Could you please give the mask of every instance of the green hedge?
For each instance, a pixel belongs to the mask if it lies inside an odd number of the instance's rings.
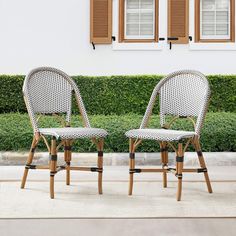
[[[144,114],[148,102],[152,91],[154,87],[163,76],[152,75],[146,76],[120,76],[100,77],[78,76],[73,77],[80,88],[83,99],[88,113],[94,115],[110,115],[112,114],[121,115],[129,113]],[[208,76],[212,91],[212,96],[209,110],[216,112],[222,111],[229,112],[236,112],[236,93],[235,95],[236,87],[236,75],[229,76],[216,75],[212,76]],[[0,113],[9,112],[26,112],[25,105],[22,96],[22,87],[24,76],[16,76],[0,75]]]
[[[236,113],[211,113],[210,111],[207,115],[202,132],[201,139],[203,151],[236,151]],[[105,141],[105,152],[128,152],[128,139],[123,135],[127,130],[137,128],[139,127],[142,117],[141,115],[127,115],[121,116],[113,115],[109,116],[99,115],[90,116],[91,123],[93,127],[98,127],[106,129],[109,133],[109,135]],[[0,150],[26,150],[30,147],[32,136],[32,131],[27,114],[11,113],[13,114],[0,114]],[[75,151],[86,152],[91,151],[91,152],[96,150],[89,140],[76,140]],[[156,142],[152,141],[145,141],[140,147],[138,151],[151,152],[159,151],[159,148]],[[59,126],[52,117],[45,117],[41,123],[41,127],[50,126],[48,127]],[[182,119],[176,124],[175,128],[180,129],[191,129],[191,124]],[[159,117],[154,115],[151,120],[150,127],[158,127]],[[81,125],[81,121],[79,120],[79,116],[74,115],[72,118],[72,125]],[[44,146],[40,143],[39,147],[42,151]]]

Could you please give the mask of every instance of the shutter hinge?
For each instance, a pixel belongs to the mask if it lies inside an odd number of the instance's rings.
[[[171,41],[177,41],[180,39],[177,37],[168,37],[167,40],[171,42],[169,42],[169,48],[171,51],[172,47],[172,42]]]
[[[93,50],[97,49],[95,47],[95,46],[94,42],[91,42],[92,46],[93,46]]]
[[[172,41],[176,41],[180,39],[177,37],[168,37],[167,39]]]
[[[192,36],[189,36],[189,41],[192,41]]]
[[[116,41],[116,37],[114,36],[112,36],[112,41]]]
[[[163,38],[159,38],[159,41],[164,41],[165,40],[164,36]]]

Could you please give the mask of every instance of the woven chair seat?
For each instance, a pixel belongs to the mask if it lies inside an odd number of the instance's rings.
[[[151,140],[166,141],[177,141],[186,138],[190,138],[197,134],[194,132],[178,130],[159,129],[134,129],[129,131],[124,134],[129,138],[134,138]]]
[[[59,138],[64,139],[70,139],[89,138],[105,138],[108,134],[104,129],[94,128],[85,128],[81,127],[77,128],[69,127],[65,127],[67,128],[40,128],[39,131],[42,135],[46,135],[55,136],[58,140]]]

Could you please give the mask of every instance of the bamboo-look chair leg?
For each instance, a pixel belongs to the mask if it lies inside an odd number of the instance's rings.
[[[160,145],[161,157],[162,163],[162,167],[163,169],[167,166],[168,162],[168,158],[167,143],[165,142],[161,142]],[[163,172],[163,187],[166,188],[167,186],[167,172]]]
[[[102,139],[100,139],[98,145],[98,158],[97,162],[98,172],[98,190],[99,194],[102,194],[103,192],[102,187],[102,183],[103,167],[103,152],[104,140]]]
[[[21,184],[21,186],[22,190],[25,186],[26,181],[28,174],[29,168],[27,168],[27,165],[30,165],[32,163],[35,151],[35,149],[38,143],[38,141],[35,136],[34,136],[31,147],[28,157],[25,168]]]
[[[64,159],[66,163],[67,167],[70,167],[71,159],[71,153],[72,155],[71,146],[71,141],[69,140],[65,140],[64,153]],[[66,169],[66,184],[69,185],[70,185],[70,169]]]
[[[195,141],[195,147],[198,157],[201,168],[203,168],[207,171],[203,173],[205,174],[204,175],[208,190],[209,193],[212,193],[213,192],[212,189],[209,177],[206,166],[203,155],[201,149],[200,143],[198,139],[196,140]]]
[[[129,173],[129,190],[128,194],[131,195],[132,195],[133,189],[133,178],[135,166],[135,155],[134,150],[135,152],[134,147],[134,141],[131,137],[131,139],[129,139],[129,170],[130,168]]]
[[[176,158],[176,175],[178,179],[178,183],[177,196],[177,201],[180,201],[181,200],[182,188],[182,174],[184,158],[183,148],[183,144],[181,143],[179,143],[178,146],[178,154]]]
[[[52,137],[51,144],[51,151],[50,168],[50,195],[51,199],[54,199],[54,177],[57,172],[56,170],[57,164],[57,155],[56,142],[56,138],[54,137]]]

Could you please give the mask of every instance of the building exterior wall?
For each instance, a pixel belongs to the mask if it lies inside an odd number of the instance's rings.
[[[185,45],[174,45],[171,51],[165,40],[155,44],[151,43],[147,44],[120,44],[116,41],[111,45],[97,45],[94,51],[89,41],[89,24],[90,17],[89,10],[90,0],[0,0],[0,74],[25,74],[31,69],[38,66],[51,66],[59,68],[65,71],[69,74],[94,75],[137,74],[165,74],[175,70],[186,69],[194,69],[199,70],[206,74],[236,74],[236,43],[200,44],[193,41]],[[167,37],[167,0],[159,0],[160,4],[159,11],[159,37]],[[118,0],[113,0],[113,34],[118,39]],[[194,37],[194,0],[190,0],[190,35]]]

